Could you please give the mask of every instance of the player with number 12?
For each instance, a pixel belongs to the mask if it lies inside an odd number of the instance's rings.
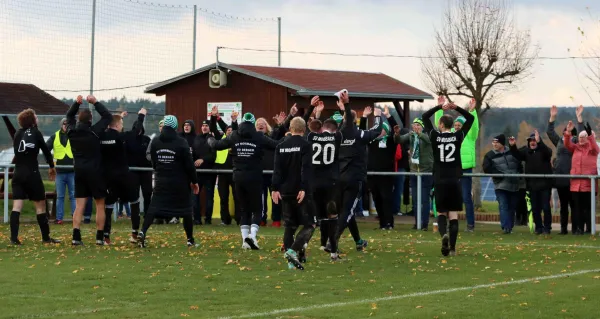
[[[460,178],[462,177],[462,166],[460,154],[460,148],[474,121],[474,116],[462,108],[452,103],[446,104],[445,98],[441,96],[438,99],[438,105],[423,114],[422,119],[425,126],[425,131],[429,131],[429,135],[432,146],[434,163],[433,171],[435,195],[435,203],[438,213],[439,232],[442,237],[442,247],[441,251],[444,256],[455,256],[458,231],[458,212],[463,210]],[[467,119],[462,129],[452,133],[453,119],[450,115],[443,115],[437,124],[438,130],[433,129],[431,122],[429,118],[441,109],[446,110],[455,110]],[[446,231],[449,218],[449,237]]]

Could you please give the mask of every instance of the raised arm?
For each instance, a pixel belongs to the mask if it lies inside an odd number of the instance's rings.
[[[216,150],[223,150],[232,148],[234,144],[233,140],[231,138],[223,139],[217,141],[214,137],[210,136],[208,138],[208,145],[212,148]]]
[[[358,130],[356,133],[356,138],[366,144],[374,140],[381,135],[382,130],[381,121],[381,114],[380,116],[381,111],[378,109],[376,109],[374,115],[374,123],[370,130]]]
[[[131,134],[138,135],[142,132],[143,128],[143,125],[147,112],[145,108],[142,108],[138,113],[138,117],[136,121],[134,123],[131,131],[129,131]]]
[[[592,147],[591,148],[591,152],[590,152],[593,156],[597,156],[599,154],[600,150],[600,149],[595,139],[595,134],[592,130],[592,135],[588,136],[588,143],[590,143]]]
[[[550,117],[547,128],[546,132],[548,137],[552,143],[556,146],[557,146],[560,140],[560,136],[556,133],[555,128],[555,122],[558,111],[557,106],[553,105],[550,110]]]
[[[69,109],[66,115],[67,121],[67,131],[75,129],[76,123],[76,116],[78,112],[80,106],[83,100],[83,98],[80,94],[76,99],[76,100],[73,104]]]
[[[89,95],[87,99],[88,102],[93,104],[97,112],[101,115],[101,119],[97,123],[92,126],[92,131],[97,134],[99,134],[104,131],[105,131],[112,121],[112,116],[108,109],[93,96]]]
[[[209,127],[210,131],[214,134],[215,138],[219,140],[224,136],[226,131],[226,126],[225,129],[221,128],[223,132],[222,134],[218,131],[217,126],[217,122],[223,120],[221,120],[215,116],[211,116],[210,118]]]
[[[458,106],[455,107],[455,108],[457,112],[463,116],[466,120],[461,129],[461,130],[464,134],[465,138],[467,136],[471,129],[474,123],[475,117],[466,110]]]

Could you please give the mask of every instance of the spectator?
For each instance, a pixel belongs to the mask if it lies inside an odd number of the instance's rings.
[[[151,139],[145,133],[145,128],[142,123],[142,127],[138,134],[127,134],[125,137],[126,154],[129,167],[135,167],[150,168],[153,166],[146,156],[146,151],[150,145]],[[147,212],[150,204],[153,190],[152,179],[152,171],[131,171],[130,169],[129,175],[132,180],[132,186],[139,192],[140,188],[143,199],[143,207],[141,210],[145,213]]]
[[[423,132],[424,123],[420,118],[416,118],[413,122],[412,127],[412,132],[402,135],[395,135],[395,141],[399,144],[408,144],[410,148],[410,168],[411,172],[427,173],[431,173],[433,169],[433,154],[428,134]],[[422,230],[427,231],[428,227],[430,212],[430,201],[429,197],[433,184],[433,177],[423,175],[421,178],[421,226]],[[415,215],[415,223],[412,229],[417,229],[417,197],[417,176],[411,176],[410,179],[412,203],[412,208]]]
[[[499,207],[501,227],[505,234],[510,234],[514,225],[514,216],[518,200],[519,182],[519,178],[511,177],[493,177],[492,179],[494,184],[495,192]],[[506,137],[502,134],[495,137],[492,142],[492,150],[487,153],[484,158],[482,167],[484,172],[490,174],[519,174],[520,162],[509,149],[505,147]]]
[[[579,133],[578,145],[573,143],[571,133],[573,129],[573,124],[570,120],[566,130],[563,134],[564,137],[563,142],[566,148],[573,154],[572,158],[571,175],[597,175],[597,158],[600,149],[595,141],[595,134],[587,124],[584,131]],[[584,235],[584,225],[587,225],[586,233],[591,232],[591,218],[590,214],[592,194],[591,193],[591,183],[590,179],[571,179],[570,188],[574,202],[574,208],[572,212],[572,233],[575,235]]]
[[[385,134],[372,141],[368,145],[368,159],[367,170],[371,172],[393,172],[396,160],[395,158],[396,152],[396,145],[391,133],[391,128],[395,127],[397,123],[391,115],[386,105],[383,113],[386,117],[388,122],[382,124]],[[367,179],[369,189],[372,195],[375,206],[379,219],[380,229],[386,230],[390,230],[394,228],[394,213],[392,209],[392,198],[394,182],[394,177],[390,175],[369,175]],[[361,121],[366,119],[372,112],[371,107],[367,107],[363,112]]]
[[[404,175],[398,175],[394,177],[394,184],[392,210],[397,215],[401,215],[402,213],[401,207],[402,203],[402,196],[404,191],[404,187],[406,176]],[[408,148],[407,143],[403,145],[396,145],[395,162],[395,172],[406,172],[409,168],[409,163]],[[409,133],[408,129],[402,128],[400,131],[400,135],[403,135]]]
[[[461,146],[460,155],[463,173],[472,173],[476,165],[476,143],[479,133],[479,125],[475,100],[471,98],[469,105],[469,113],[474,116],[474,123],[466,136]],[[467,231],[470,232],[474,231],[475,223],[474,205],[472,195],[472,177],[463,175],[461,179],[462,193],[463,201],[465,205],[465,209],[467,222]],[[454,122],[454,127],[453,131],[457,131],[461,129],[466,120],[463,116],[458,116]],[[435,115],[435,123],[438,123],[443,114],[444,110],[438,110]]]
[[[64,207],[66,191],[68,189],[71,214],[73,216],[75,209],[75,191],[74,172],[73,168],[56,168],[57,173],[55,182],[57,198],[56,205],[56,218],[55,223],[62,225],[64,216]],[[60,129],[53,134],[46,142],[48,149],[54,153],[55,165],[73,166],[73,155],[67,135],[67,122],[66,118],[63,118],[60,123],[61,125]]]
[[[548,124],[547,133],[548,137],[556,147],[557,149],[556,157],[554,165],[554,174],[561,175],[569,175],[571,171],[572,156],[572,152],[568,150],[563,142],[563,138],[556,133],[554,124],[558,113],[558,108],[553,105],[550,111],[550,119]],[[571,208],[571,212],[573,212],[574,206],[573,199],[571,198],[570,181],[568,178],[557,178],[554,185],[557,190],[560,202],[560,219],[561,229],[560,234],[563,235],[568,233],[569,213],[569,207]],[[574,127],[573,130],[570,134],[571,138],[576,139],[577,131]],[[577,109],[578,119],[581,115],[581,110]],[[566,126],[562,133],[565,134]]]
[[[210,130],[210,120],[203,120],[201,127],[201,133],[196,136],[193,145],[193,152],[194,166],[198,169],[212,169],[216,158],[216,151],[210,148],[207,142],[209,136],[212,136]],[[207,225],[212,223],[212,218],[214,203],[214,189],[216,182],[216,174],[212,173],[200,172],[198,173],[198,182],[201,189],[204,188],[205,198],[205,222]],[[201,224],[201,209],[200,196],[196,196],[195,199],[196,199],[194,209],[194,222],[197,226]],[[213,107],[210,117],[219,115],[216,107]]]
[[[550,234],[551,230],[552,218],[550,206],[550,197],[553,180],[546,178],[526,178],[527,191],[529,191],[536,234]],[[551,162],[552,154],[552,150],[548,148],[540,137],[537,130],[531,134],[527,140],[527,146],[517,150],[516,144],[511,141],[511,150],[520,160],[525,162],[525,170],[526,174],[531,174],[552,175],[552,169]],[[542,221],[542,211],[545,213]]]

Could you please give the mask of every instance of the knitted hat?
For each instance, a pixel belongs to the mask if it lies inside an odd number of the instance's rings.
[[[460,125],[464,125],[465,121],[466,123],[466,118],[462,116],[460,116],[456,118],[455,121],[456,122],[458,122],[462,124]]]
[[[254,124],[256,120],[255,121],[255,116],[251,113],[248,112],[243,115],[242,121],[245,122],[249,122],[253,124]]]
[[[339,113],[341,112],[337,111],[332,115],[331,119],[332,119],[338,123],[338,124],[342,122],[343,116]]]
[[[160,120],[159,122],[159,126],[162,125],[164,126],[164,120]]]
[[[202,125],[206,124],[204,125],[210,125],[210,121],[208,120],[204,120],[202,123]]]
[[[494,141],[502,145],[505,145],[506,139],[504,134],[500,134],[500,135],[494,137]]]
[[[167,126],[173,128],[173,129],[177,129],[178,125],[178,122],[176,117],[172,115],[166,115],[164,118],[164,126]]]
[[[423,127],[424,127],[424,123],[421,118],[415,118],[413,121],[413,123],[421,125]]]

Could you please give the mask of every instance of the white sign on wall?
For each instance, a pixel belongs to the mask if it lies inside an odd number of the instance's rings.
[[[231,115],[234,111],[238,113],[238,123],[241,119],[242,113],[242,102],[208,102],[207,105],[207,114],[211,113],[213,107],[216,106],[218,109],[219,115],[227,125],[231,125]],[[210,119],[210,116],[208,114],[207,119]]]

